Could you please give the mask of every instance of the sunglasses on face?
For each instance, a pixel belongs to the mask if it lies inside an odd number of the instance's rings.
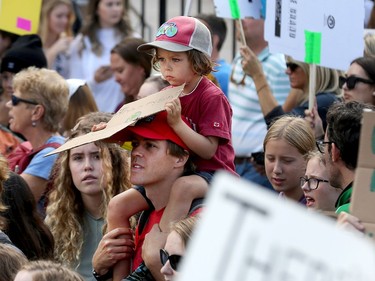
[[[37,105],[39,104],[35,101],[24,99],[18,97],[14,95],[12,95],[11,98],[12,106],[16,106],[21,102],[29,104]]]
[[[346,85],[349,90],[350,90],[354,89],[357,83],[360,82],[368,84],[374,84],[374,82],[370,80],[354,76],[345,77],[341,76],[339,78],[339,86],[341,89],[346,82]]]
[[[167,251],[164,249],[160,249],[160,259],[163,266],[165,265],[168,260],[169,260],[171,266],[174,271],[177,271],[177,268],[179,263],[181,259],[181,256],[179,255],[169,255]]]
[[[298,64],[294,63],[286,63],[286,67],[290,69],[291,72],[294,72],[299,66]]]

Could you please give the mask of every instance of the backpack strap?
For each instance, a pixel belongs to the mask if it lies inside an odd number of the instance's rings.
[[[40,147],[36,149],[31,151],[28,155],[29,157],[32,156],[30,160],[31,162],[32,157],[33,157],[42,150],[48,147],[52,147],[56,149],[57,148],[61,146],[61,144],[56,142],[52,142],[50,143],[46,143],[41,146]]]

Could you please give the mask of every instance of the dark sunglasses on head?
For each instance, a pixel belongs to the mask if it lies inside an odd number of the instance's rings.
[[[169,255],[167,251],[164,249],[160,249],[160,259],[163,266],[165,265],[168,260],[169,260],[171,266],[173,270],[177,271],[178,265],[181,259],[181,256],[179,255]]]
[[[295,63],[289,63],[291,62],[287,63],[286,62],[286,67],[290,69],[291,72],[294,72],[299,66],[299,65]]]
[[[350,90],[354,89],[357,83],[360,82],[368,84],[374,84],[374,82],[370,80],[354,76],[345,77],[341,76],[339,78],[339,86],[341,89],[346,82],[346,85],[349,90]]]
[[[24,99],[18,97],[14,95],[12,95],[11,98],[12,106],[16,106],[21,102],[23,102],[29,104],[37,105],[39,104],[35,101]]]

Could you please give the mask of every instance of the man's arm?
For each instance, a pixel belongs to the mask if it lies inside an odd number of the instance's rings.
[[[158,224],[154,224],[154,225],[150,232],[146,236],[142,248],[142,259],[144,260],[145,264],[150,271],[156,281],[163,281],[164,279],[163,275],[161,274],[160,270],[162,266],[160,259],[160,249],[164,248],[164,247],[168,233],[161,232],[159,228]]]
[[[131,239],[119,238],[117,237],[124,235],[132,235],[131,229],[126,228],[116,228],[104,235],[97,248],[94,254],[92,261],[93,269],[100,275],[104,275],[120,260],[132,257],[134,252],[134,243]]]

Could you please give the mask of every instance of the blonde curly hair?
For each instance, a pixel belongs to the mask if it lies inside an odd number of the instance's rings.
[[[49,201],[47,209],[46,223],[50,228],[56,242],[54,254],[56,259],[65,264],[71,267],[77,267],[84,240],[83,221],[84,207],[81,194],[75,186],[73,182],[69,164],[70,151],[61,152],[55,164],[54,187],[49,196]],[[111,198],[131,187],[129,176],[129,152],[123,149],[116,144],[99,141],[94,143],[99,149],[100,159],[102,159],[102,168],[103,172],[101,182],[103,187],[102,191],[103,199],[100,208],[102,217],[106,218],[108,204]],[[86,115],[80,118],[72,132],[70,139],[90,132],[93,125],[102,122],[108,122],[112,115],[107,113],[99,112],[94,112]],[[105,233],[106,223],[102,231]]]

